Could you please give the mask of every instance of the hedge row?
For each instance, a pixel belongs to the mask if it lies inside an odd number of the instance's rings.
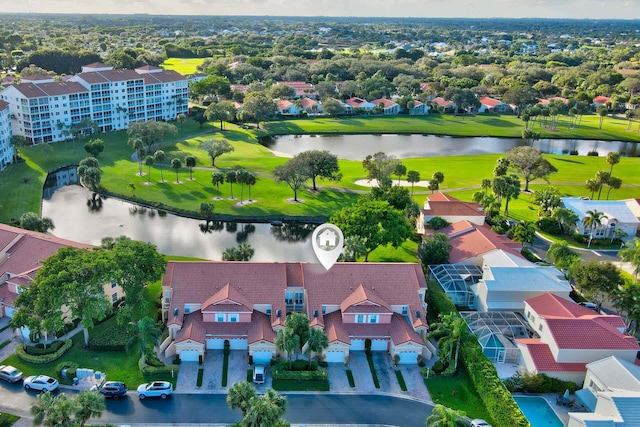
[[[171,365],[165,365],[160,367],[152,366],[148,365],[142,366],[142,359],[139,359],[138,366],[140,370],[144,376],[152,376],[171,375],[176,376],[178,372],[179,367],[173,364]]]
[[[57,352],[65,343],[62,341],[55,341],[45,346],[42,342],[35,345],[26,346],[25,351],[28,355],[38,356],[50,354]]]
[[[24,347],[20,345],[16,347],[16,355],[23,361],[28,363],[39,364],[46,364],[54,361],[58,359],[72,347],[73,343],[71,339],[67,339],[64,343],[56,352],[48,354],[42,355],[33,355],[25,353]]]
[[[529,423],[505,386],[498,376],[494,366],[484,354],[474,334],[467,339],[463,341],[460,351],[460,360],[470,377],[473,385],[493,420],[498,426],[519,427],[530,427]],[[457,313],[457,309],[451,300],[437,283],[430,282],[428,295],[429,311],[435,311],[434,315],[440,315],[452,313]]]
[[[112,327],[102,329],[101,333],[92,335],[89,341],[89,348],[94,351],[119,352],[125,351],[128,342],[131,336],[126,327],[122,327],[114,323]]]
[[[568,389],[573,394],[579,387],[577,384],[571,381],[565,381],[542,374],[535,374],[525,373],[521,375],[517,373],[512,377],[506,380],[505,381],[505,385],[510,392],[541,393],[562,393]]]
[[[328,378],[326,370],[307,371],[292,371],[286,370],[287,366],[287,362],[281,362],[273,366],[271,370],[272,378],[275,380],[303,380],[307,381],[326,380]]]

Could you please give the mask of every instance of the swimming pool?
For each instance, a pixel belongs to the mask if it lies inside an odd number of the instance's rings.
[[[564,425],[562,421],[557,416],[546,400],[540,397],[514,396],[514,399],[531,425],[533,427],[563,427]]]

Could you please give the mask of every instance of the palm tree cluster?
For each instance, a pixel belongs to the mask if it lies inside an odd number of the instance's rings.
[[[212,175],[211,181],[218,191],[220,184],[226,183],[230,184],[230,199],[234,199],[233,190],[233,184],[241,184],[240,203],[242,203],[244,198],[244,189],[246,184],[248,187],[248,200],[251,201],[251,186],[256,184],[257,180],[256,175],[245,169],[240,167],[236,167],[225,172],[213,172]]]
[[[55,395],[51,393],[44,393],[38,396],[36,402],[31,406],[31,411],[34,416],[33,424],[37,425],[43,425],[47,427],[59,426],[66,427],[78,426],[83,427],[90,418],[99,418],[106,407],[104,396],[97,392],[91,391],[83,391],[73,397],[65,393],[60,393]]]
[[[262,395],[257,395],[255,389],[252,384],[246,381],[241,381],[233,384],[229,390],[227,397],[227,403],[231,409],[239,409],[242,413],[242,421],[240,425],[243,427],[288,427],[289,423],[282,417],[286,410],[287,402],[287,398],[278,394],[274,389],[270,388]]]

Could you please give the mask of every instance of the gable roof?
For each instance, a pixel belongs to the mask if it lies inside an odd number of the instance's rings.
[[[640,222],[625,200],[584,200],[574,197],[565,197],[560,199],[564,206],[578,215],[581,220],[587,215],[586,212],[590,210],[597,210],[604,213],[607,217],[602,219],[603,226],[607,225],[611,222],[615,220],[619,223],[639,224]]]
[[[491,108],[495,107],[501,104],[503,104],[503,102],[497,99],[492,98],[490,97],[484,96],[479,98],[479,102],[482,104],[487,106]]]
[[[378,306],[385,309],[386,312],[392,312],[391,307],[375,293],[374,288],[366,289],[361,283],[348,297],[344,299],[340,305],[340,310],[343,312],[351,311],[349,310],[355,307],[358,312],[356,306],[363,304]],[[365,311],[370,312],[370,308]]]
[[[484,217],[485,215],[479,204],[471,202],[464,202],[439,192],[428,196],[426,201],[422,210],[423,215],[428,216],[438,216],[442,217],[447,216],[467,216]]]
[[[613,356],[611,356],[600,360],[592,362],[586,365],[587,369],[601,381],[606,386],[611,390],[624,390],[640,392],[640,366],[635,365],[627,361]]]
[[[205,301],[202,305],[201,311],[204,312],[215,308],[212,306],[229,305],[235,306],[236,311],[238,310],[238,306],[242,306],[248,311],[252,311],[252,305],[235,287],[231,287],[228,282],[225,286]]]
[[[370,102],[376,106],[380,105],[378,104],[383,104],[384,108],[388,108],[393,106],[398,105],[396,102],[389,99],[383,98],[379,98],[381,99],[377,99]]]
[[[35,84],[37,83],[25,83],[13,84],[9,87],[13,87],[25,97],[30,99],[43,97],[67,95],[75,93],[85,93],[89,91],[79,83],[71,81],[67,81],[65,82],[54,82]]]
[[[445,98],[440,97],[436,97],[431,101],[441,107],[447,108],[448,107],[454,106],[455,104],[454,102],[443,99]]]
[[[529,299],[525,301],[539,316],[546,318],[554,317],[563,318],[578,318],[581,316],[590,316],[595,314],[593,311],[577,304],[574,302],[560,297],[554,294],[548,293],[543,294]]]
[[[524,258],[519,251],[520,244],[511,240],[506,236],[494,233],[487,224],[481,226],[474,224],[467,220],[463,220],[436,231],[445,234],[449,237],[452,248],[449,258],[449,262],[453,264],[458,263],[470,258],[496,250],[503,250],[517,257]]]

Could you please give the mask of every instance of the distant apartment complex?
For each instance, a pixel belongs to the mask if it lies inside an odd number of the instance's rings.
[[[12,162],[15,155],[15,149],[11,143],[12,132],[9,103],[0,100],[0,171],[4,170],[6,166]]]
[[[152,120],[174,120],[178,114],[188,112],[188,93],[187,78],[174,71],[169,71],[153,66],[143,66],[134,70],[116,69],[103,63],[95,63],[81,67],[83,72],[58,82],[49,76],[38,76],[22,79],[21,83],[8,85],[0,94],[1,99],[9,104],[10,119],[13,135],[21,135],[34,144],[53,142],[71,138],[71,126],[88,119],[96,123],[100,131],[125,130],[130,122]]]

